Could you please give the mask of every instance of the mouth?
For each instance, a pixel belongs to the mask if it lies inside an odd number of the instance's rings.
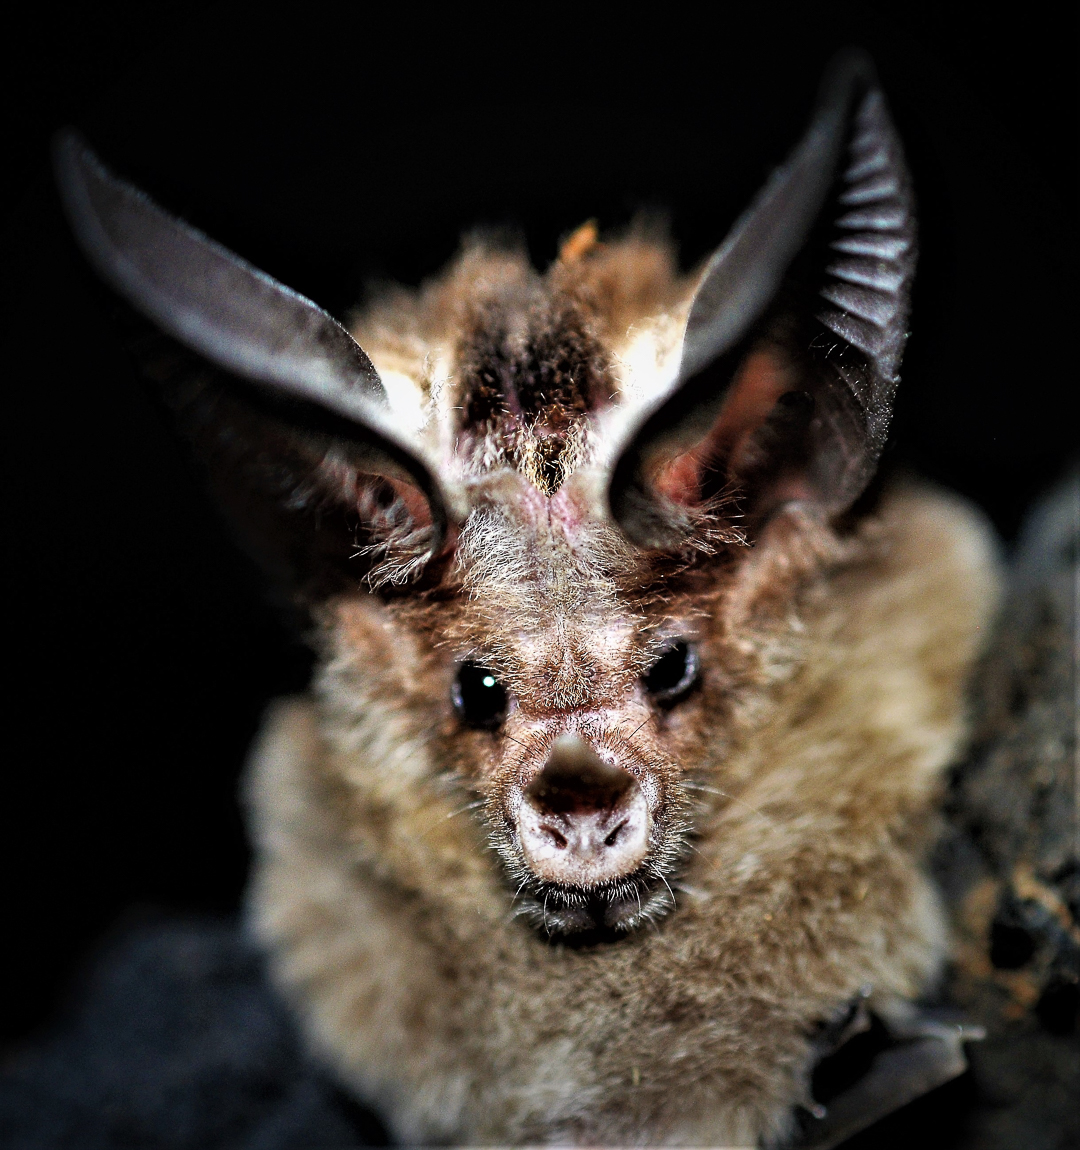
[[[516,901],[515,913],[549,938],[560,937],[568,940],[613,939],[629,934],[648,922],[655,922],[674,909],[674,897],[664,876],[643,867],[639,872],[612,882],[585,888],[541,881],[531,877],[525,879]]]

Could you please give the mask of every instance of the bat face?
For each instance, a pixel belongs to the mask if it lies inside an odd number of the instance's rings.
[[[962,681],[990,595],[980,534],[945,501],[898,495],[872,515],[854,514],[884,443],[904,338],[915,251],[913,200],[901,150],[867,62],[849,57],[832,74],[807,133],[702,270],[681,277],[667,243],[640,230],[603,240],[591,224],[574,231],[542,275],[518,251],[476,241],[435,282],[389,295],[356,318],[351,331],[113,178],[76,138],[58,145],[59,182],[77,238],[100,274],[162,335],[138,336],[139,353],[205,464],[211,485],[251,547],[311,611],[321,658],[309,702],[270,722],[253,770],[254,918],[315,1042],[365,1096],[379,1098],[402,1138],[755,1144],[790,1130],[792,1109],[807,1097],[813,1033],[873,985],[883,1006],[917,995],[941,959],[941,919],[917,864],[935,778],[962,733]]]
[[[706,603],[730,557],[711,553],[707,563],[640,553],[602,512],[604,421],[618,414],[622,389],[636,384],[620,351],[601,340],[611,319],[587,302],[604,276],[650,300],[688,298],[690,285],[676,284],[665,249],[637,239],[584,251],[580,234],[566,244],[576,259],[564,259],[543,279],[530,272],[519,255],[477,251],[467,255],[436,293],[460,298],[463,312],[434,343],[449,359],[451,383],[433,420],[435,436],[455,445],[445,468],[456,467],[472,508],[446,559],[442,585],[423,610],[432,648],[442,656],[445,681],[433,692],[442,702],[450,746],[443,755],[482,802],[488,828],[524,913],[546,933],[630,929],[671,904],[666,880],[684,851],[686,758],[701,720],[699,654]],[[673,352],[652,334],[638,337],[638,353],[647,339],[653,385]],[[741,536],[717,515],[707,523],[712,536],[740,546]],[[614,302],[627,313],[639,301],[627,298]],[[475,279],[493,286],[477,300]]]
[[[722,788],[723,746],[733,704],[752,691],[753,672],[733,639],[736,612],[758,611],[760,620],[741,619],[743,647],[773,620],[749,603],[744,560],[750,551],[735,474],[753,458],[768,470],[768,501],[786,484],[789,502],[805,484],[787,450],[806,432],[809,400],[779,341],[761,335],[737,370],[716,445],[663,459],[649,480],[664,491],[664,513],[679,535],[672,547],[636,547],[611,520],[604,501],[608,446],[635,394],[656,395],[677,374],[681,337],[697,284],[677,277],[667,245],[637,235],[601,245],[589,225],[567,239],[561,258],[544,277],[536,275],[518,253],[472,249],[443,279],[406,305],[358,319],[355,331],[383,379],[395,379],[401,406],[407,395],[442,475],[451,475],[469,510],[422,582],[419,599],[398,610],[412,660],[418,641],[439,671],[429,693],[439,704],[429,720],[446,741],[430,748],[435,770],[463,786],[462,804],[476,803],[522,915],[546,936],[620,934],[661,916],[675,904],[671,885],[692,846],[694,795]],[[363,665],[376,669],[387,659],[385,634],[345,623],[345,646],[364,645]],[[368,581],[393,578],[393,547],[372,571]],[[399,502],[392,519],[416,528],[416,515]],[[408,358],[400,352],[417,329],[426,335]],[[800,533],[777,547],[791,562]],[[787,610],[791,603],[778,575],[773,590]],[[786,449],[777,461],[776,436]]]

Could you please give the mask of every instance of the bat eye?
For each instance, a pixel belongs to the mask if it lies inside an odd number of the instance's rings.
[[[664,705],[674,704],[686,696],[697,681],[699,668],[696,648],[685,640],[676,640],[668,645],[643,678],[644,687],[650,696],[657,702]]]
[[[492,670],[474,663],[464,663],[459,668],[452,690],[452,701],[459,716],[469,727],[491,730],[499,726],[505,717],[508,701],[507,692]]]

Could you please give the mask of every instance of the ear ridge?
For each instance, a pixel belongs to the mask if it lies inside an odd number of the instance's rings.
[[[834,223],[836,234],[829,246],[837,255],[826,268],[827,281],[819,293],[830,306],[822,309],[817,317],[824,326],[869,358],[883,381],[895,383],[904,346],[910,289],[916,261],[916,233],[913,195],[897,137],[888,118],[882,93],[874,88],[864,98],[855,116],[856,129],[850,145],[851,163],[842,175],[843,186],[837,202],[847,209]]]
[[[263,424],[275,426],[274,442],[282,442],[282,428],[292,427],[307,456],[337,444],[356,471],[412,484],[422,492],[430,513],[428,558],[441,550],[447,526],[446,500],[434,469],[424,458],[421,449],[396,427],[377,370],[351,335],[324,310],[160,208],[141,191],[113,175],[75,132],[61,132],[54,142],[54,162],[63,205],[78,244],[94,270],[136,311],[173,342],[172,360],[181,349],[199,358],[182,369],[239,394],[253,411],[264,411]],[[184,390],[172,368],[159,383],[174,393],[170,407]],[[161,359],[160,336],[157,348],[141,359]],[[144,350],[156,341],[139,337]],[[199,361],[216,371],[199,371]]]
[[[830,227],[827,248],[829,255],[819,286],[816,319],[824,330],[811,343],[811,357],[827,344],[821,371],[834,382],[819,393],[821,412],[815,431],[819,443],[817,481],[822,506],[830,515],[845,511],[863,490],[875,470],[886,441],[903,351],[907,340],[911,290],[917,259],[917,226],[914,195],[901,144],[880,89],[871,86],[855,108],[847,165],[839,177],[836,199],[838,212]]]

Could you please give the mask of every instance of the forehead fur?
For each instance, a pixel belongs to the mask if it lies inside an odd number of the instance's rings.
[[[522,250],[497,246],[491,239],[472,238],[446,273],[414,292],[394,288],[354,321],[353,331],[381,374],[393,409],[403,424],[427,441],[449,469],[474,477],[506,467],[517,471],[544,495],[552,495],[595,454],[596,415],[630,395],[646,395],[673,372],[692,281],[678,275],[672,249],[667,242],[638,229],[613,242],[581,241],[579,231],[544,275],[535,272]]]

